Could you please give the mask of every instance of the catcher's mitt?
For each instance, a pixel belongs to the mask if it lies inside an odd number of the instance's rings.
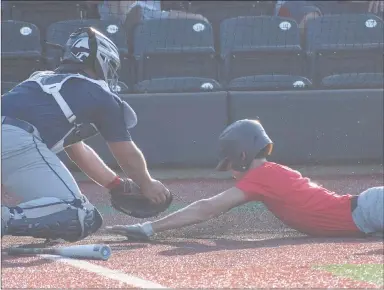
[[[147,218],[154,217],[163,212],[169,207],[173,200],[172,192],[169,197],[165,202],[160,204],[156,204],[150,201],[147,197],[142,194],[140,189],[138,185],[130,179],[124,179],[120,185],[110,190],[111,197],[110,199],[112,207],[121,212],[127,215],[137,218]]]

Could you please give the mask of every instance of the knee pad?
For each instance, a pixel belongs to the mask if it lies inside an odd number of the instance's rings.
[[[83,200],[77,199],[71,202],[64,201],[57,198],[52,198],[42,198],[34,200],[21,204],[16,207],[9,207],[10,218],[7,224],[7,234],[15,236],[31,236],[36,238],[53,239],[62,239],[69,242],[74,242],[83,239],[91,234],[96,232],[101,226],[103,221],[102,217],[98,210],[84,198]]]

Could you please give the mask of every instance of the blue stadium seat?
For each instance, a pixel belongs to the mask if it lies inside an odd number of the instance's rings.
[[[306,66],[304,54],[300,42],[300,36],[297,23],[291,19],[279,17],[257,16],[255,17],[247,16],[228,19],[222,22],[220,30],[220,40],[222,64],[220,71],[220,79],[226,83],[233,79],[246,76],[261,75],[269,75],[274,74],[283,75],[306,76]]]
[[[47,27],[52,23],[59,21],[74,19],[81,19],[82,8],[81,1],[9,1],[12,7],[11,14],[13,20],[17,20],[29,22],[35,24],[39,29],[41,33],[42,40],[45,41],[46,31]]]
[[[349,15],[329,15],[312,20],[307,23],[306,38],[306,48],[310,62],[310,74],[316,85],[321,85],[322,79],[329,76],[342,74],[343,78],[333,78],[333,80],[339,79],[346,85],[345,79],[349,73],[351,78],[355,79],[354,73],[383,73],[383,50],[384,46],[383,21],[378,17],[372,14],[351,14]]]
[[[94,27],[110,38],[116,45],[119,49],[121,62],[122,64],[119,74],[119,78],[130,87],[131,72],[130,59],[128,54],[128,50],[126,34],[124,28],[120,26],[116,20],[105,20],[105,21],[94,19],[85,19],[83,20],[72,20],[56,22],[50,25],[47,32],[47,42],[64,46],[70,35],[70,34],[79,28],[84,27]],[[48,45],[46,51],[47,62],[49,63],[51,68],[55,68],[59,63],[62,51],[52,46]]]
[[[173,78],[162,78],[142,81],[135,85],[135,93],[175,93],[198,92],[209,92],[218,91],[222,90],[222,87],[216,80],[212,79],[192,77],[177,77]]]
[[[284,75],[260,75],[258,76],[252,76],[242,77],[234,79],[228,84],[227,89],[231,91],[262,91],[299,90],[306,90],[312,88],[312,83],[308,78],[300,76]]]
[[[19,82],[24,80],[30,76],[35,70],[40,70],[42,67],[41,55],[42,51],[40,39],[40,32],[36,25],[30,23],[19,21],[8,20],[8,21],[1,21],[2,31],[2,39],[7,41],[2,41],[1,55],[2,65],[2,81],[11,82]]]
[[[273,15],[273,11],[275,3],[275,1],[222,1],[219,3],[216,1],[190,1],[189,4],[189,12],[200,14],[207,18],[212,25],[214,32],[216,49],[219,50],[219,40],[220,25],[223,20],[236,17],[243,16],[252,16]]]
[[[195,15],[188,18],[174,18],[152,19],[141,22],[134,30],[134,49],[133,53],[136,60],[137,70],[137,76],[136,83],[141,81],[155,78],[174,77],[199,77],[217,79],[217,61],[214,46],[213,32],[210,24],[205,18]]]
[[[384,73],[351,73],[349,74],[332,75],[322,79],[322,87],[326,89],[363,89],[361,88],[373,89],[384,88]]]
[[[2,21],[8,20],[12,20],[12,7],[11,2],[7,1],[1,1],[1,17]]]

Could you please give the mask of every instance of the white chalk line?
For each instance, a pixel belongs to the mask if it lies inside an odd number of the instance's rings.
[[[129,284],[131,286],[148,289],[151,288],[168,288],[156,283],[133,276],[119,271],[110,269],[105,267],[93,264],[86,261],[67,258],[55,255],[40,255],[41,257],[58,262],[64,263],[79,269],[85,270],[113,280]]]

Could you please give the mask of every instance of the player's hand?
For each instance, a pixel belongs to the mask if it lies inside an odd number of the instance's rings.
[[[144,195],[153,202],[156,203],[160,204],[161,203],[165,203],[168,198],[170,197],[170,193],[168,188],[163,185],[160,181],[153,179],[151,181],[147,183],[142,185],[141,188],[142,194]]]
[[[106,231],[109,233],[114,234],[126,236],[126,237],[138,240],[147,240],[152,236],[154,235],[151,224],[148,222],[142,224],[126,225],[118,225],[106,227]]]

